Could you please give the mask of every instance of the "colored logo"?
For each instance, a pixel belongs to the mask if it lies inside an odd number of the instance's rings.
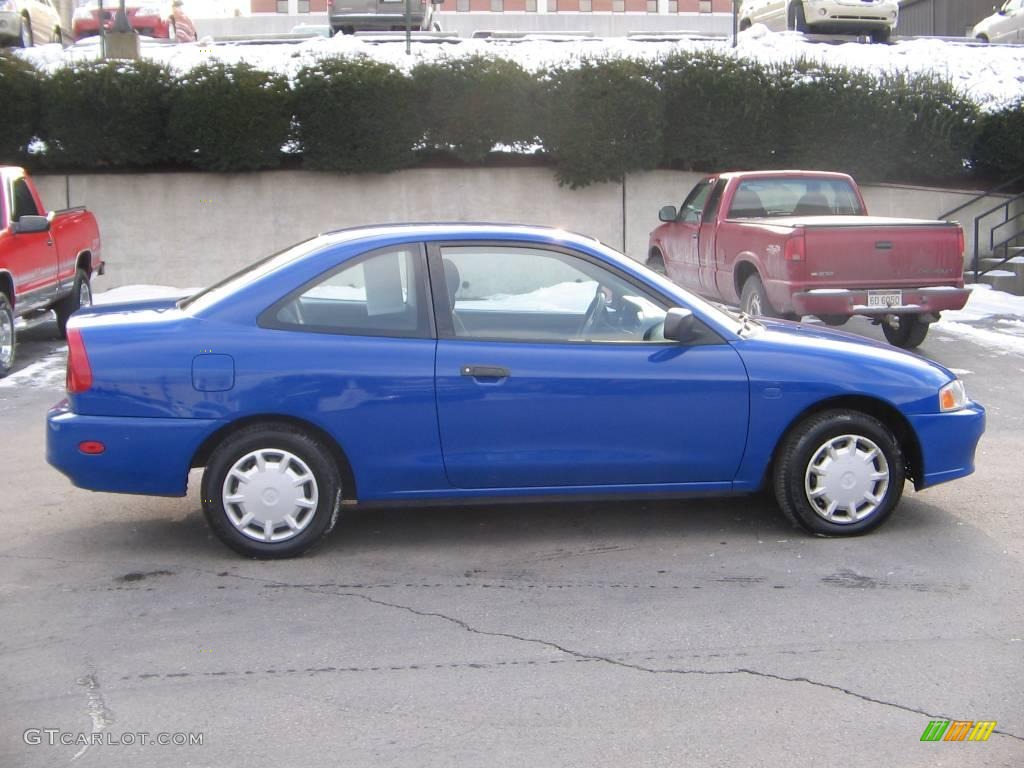
[[[997,725],[997,721],[964,721],[934,720],[929,722],[920,739],[922,741],[987,741]]]

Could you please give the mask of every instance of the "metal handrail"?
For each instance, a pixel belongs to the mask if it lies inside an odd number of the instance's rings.
[[[947,219],[954,214],[972,205],[978,201],[997,193],[1020,182],[1024,181],[1024,174],[1023,174],[1006,181],[999,185],[977,195],[966,202],[937,217],[939,219]]]
[[[994,254],[997,249],[1006,246],[1006,254],[996,266],[1001,266],[1010,260],[1009,243],[1024,236],[1024,228],[1018,231],[998,243],[995,242],[996,231],[1005,225],[1024,216],[1023,212],[1010,217],[1010,206],[1019,200],[1024,199],[1024,192],[1004,200],[999,204],[975,217],[974,224],[974,244],[973,263],[974,281],[977,282],[980,272],[980,231],[982,219],[1000,210],[1004,210],[1004,220],[989,228],[989,249]],[[989,271],[996,267],[991,267],[984,272]]]

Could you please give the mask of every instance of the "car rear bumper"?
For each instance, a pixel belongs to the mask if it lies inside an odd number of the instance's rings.
[[[946,310],[958,310],[964,307],[970,295],[970,289],[938,286],[921,288],[880,288],[868,290],[828,289],[817,289],[793,293],[791,297],[792,311],[799,315],[861,315],[874,316],[892,314],[916,314],[935,313]],[[888,292],[901,292],[901,303],[895,306],[869,306],[869,295]]]
[[[70,479],[75,486],[88,490],[152,495],[183,496],[187,490],[187,478],[192,458],[202,443],[221,423],[214,420],[159,418],[131,418],[81,415],[71,412],[69,402],[65,400],[51,408],[47,416],[47,461]],[[79,447],[85,441],[101,442],[106,449],[100,454],[85,454]]]
[[[907,416],[917,435],[922,455],[921,476],[915,480],[915,488],[919,490],[971,474],[974,470],[975,451],[985,428],[985,408],[973,402],[961,410],[945,413]]]

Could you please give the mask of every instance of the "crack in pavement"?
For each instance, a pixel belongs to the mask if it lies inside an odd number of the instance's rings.
[[[957,718],[934,714],[918,708],[869,696],[838,685],[811,679],[803,676],[792,677],[746,668],[714,670],[676,668],[655,668],[624,661],[610,657],[578,651],[548,640],[517,635],[512,633],[484,630],[474,626],[463,620],[434,611],[425,611],[401,604],[377,599],[361,593],[337,591],[327,591],[315,588],[299,587],[305,591],[316,594],[357,598],[376,605],[404,611],[421,617],[436,618],[453,624],[468,632],[485,636],[498,637],[547,647],[580,660],[595,661],[626,669],[652,674],[715,676],[743,675],[790,683],[799,683],[834,691],[870,703],[893,708],[934,719],[953,720]],[[993,733],[1024,742],[1024,737],[1007,731],[995,729]]]
[[[92,736],[94,737],[112,725],[115,719],[113,714],[104,701],[96,673],[94,671],[75,681],[85,689],[87,698],[87,712],[92,722]],[[94,738],[83,745],[71,759],[71,763],[82,757],[94,742]]]

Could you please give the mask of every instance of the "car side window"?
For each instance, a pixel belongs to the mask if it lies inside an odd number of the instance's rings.
[[[352,335],[427,338],[431,336],[427,307],[425,281],[425,259],[419,244],[385,249],[349,261],[272,307],[264,324],[277,328]]]
[[[451,311],[452,335],[457,338],[551,342],[589,342],[626,343],[665,342],[660,330],[667,310],[656,299],[626,279],[589,260],[557,251],[536,248],[493,245],[467,246],[445,246],[441,250],[444,285]]]
[[[22,215],[39,215],[38,209],[27,183],[24,179],[20,178],[13,181],[12,186],[12,221],[18,221]]]
[[[701,216],[709,196],[714,186],[713,181],[709,179],[703,181],[696,187],[691,192],[684,201],[680,210],[680,221],[687,223],[696,223]]]

